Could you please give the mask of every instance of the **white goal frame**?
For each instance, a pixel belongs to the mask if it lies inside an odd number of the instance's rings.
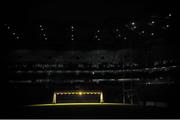
[[[103,97],[103,92],[101,91],[61,91],[57,92],[54,92],[53,96],[53,100],[52,103],[56,104],[57,102],[56,97],[57,99],[57,95],[99,95],[100,99],[100,103],[103,103],[104,102]]]

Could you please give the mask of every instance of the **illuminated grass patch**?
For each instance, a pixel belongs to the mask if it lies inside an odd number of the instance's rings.
[[[31,106],[40,106],[38,107],[43,106],[80,106],[84,105],[85,106],[89,105],[96,106],[106,106],[111,105],[109,106],[114,105],[131,105],[133,104],[129,104],[117,103],[58,103],[54,104],[38,104],[28,105]]]

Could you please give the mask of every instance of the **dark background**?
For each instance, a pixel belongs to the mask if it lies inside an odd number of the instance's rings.
[[[1,74],[1,105],[3,106],[0,111],[8,111],[9,109],[13,110],[10,112],[16,111],[16,108],[12,104],[17,102],[21,104],[28,102],[35,102],[30,100],[28,101],[23,101],[23,98],[26,98],[26,95],[20,96],[17,100],[10,104],[11,100],[13,101],[15,99],[9,97],[7,102],[4,96],[10,96],[14,93],[7,89],[9,86],[7,82],[9,74],[7,74],[7,68],[8,60],[14,58],[7,58],[7,56],[10,52],[14,50],[24,48],[35,49],[52,49],[58,50],[63,49],[68,50],[81,49],[79,50],[94,49],[119,49],[118,43],[121,43],[118,41],[112,41],[106,40],[100,44],[96,41],[92,42],[87,34],[88,33],[81,33],[82,36],[87,36],[81,39],[86,39],[86,41],[78,41],[75,43],[66,39],[66,34],[63,33],[64,29],[73,24],[81,26],[81,29],[85,30],[93,31],[96,26],[103,26],[107,29],[111,23],[119,23],[124,24],[134,19],[140,21],[147,20],[151,15],[156,14],[163,16],[170,12],[173,13],[173,20],[172,22],[173,30],[164,36],[166,37],[165,42],[153,42],[149,38],[150,44],[146,44],[145,42],[134,42],[133,46],[141,51],[153,48],[155,56],[161,54],[165,49],[164,56],[173,56],[178,62],[179,60],[178,24],[177,20],[178,16],[177,14],[178,3],[174,1],[158,1],[154,0],[140,1],[127,0],[117,1],[108,1],[98,0],[94,1],[90,0],[65,0],[43,1],[28,0],[26,1],[11,1],[7,0],[0,2],[0,30],[3,31],[3,24],[9,24],[17,26],[20,31],[24,33],[23,39],[18,40],[8,39],[6,32],[1,32],[0,38],[1,42],[0,46],[1,52],[2,61]],[[178,108],[179,104],[178,94],[179,88],[178,84],[179,76],[174,76],[176,77],[175,88],[173,88],[174,93],[170,93],[173,97],[171,110],[173,110],[169,117],[177,117],[179,112]],[[38,36],[37,27],[39,24],[43,24],[51,26],[51,30],[53,30],[48,32],[53,36],[50,40],[45,42],[40,40]],[[35,93],[37,89],[44,91],[44,88],[36,88],[31,87],[32,91]],[[24,88],[25,91],[15,91],[21,93],[25,93],[28,89]],[[44,94],[45,97],[47,92],[47,94],[51,94],[47,89]],[[118,111],[119,112],[116,108],[111,109],[114,113]],[[129,35],[134,39],[138,39],[132,34]],[[120,49],[125,48],[130,46],[120,46]],[[108,36],[107,32],[103,34]],[[163,50],[159,52],[160,49],[163,48]],[[14,107],[13,109],[10,107]],[[176,114],[175,116],[173,112]],[[37,96],[38,99],[38,93]]]

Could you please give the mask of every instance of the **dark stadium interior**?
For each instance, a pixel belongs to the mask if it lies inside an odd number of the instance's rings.
[[[100,0],[96,1],[86,0],[65,0],[57,1],[11,1],[1,2],[0,14],[1,14],[0,28],[1,52],[1,79],[0,90],[1,95],[0,118],[180,118],[179,105],[179,88],[178,84],[179,76],[179,47],[177,33],[177,10],[176,4],[171,1],[157,1],[153,0],[143,1],[106,1]]]

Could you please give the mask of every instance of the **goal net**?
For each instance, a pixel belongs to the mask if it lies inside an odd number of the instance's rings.
[[[104,102],[103,97],[103,92],[99,91],[57,91],[59,92],[54,92],[53,97],[53,101],[51,102],[56,103],[86,103],[84,102],[89,103],[102,103]]]

